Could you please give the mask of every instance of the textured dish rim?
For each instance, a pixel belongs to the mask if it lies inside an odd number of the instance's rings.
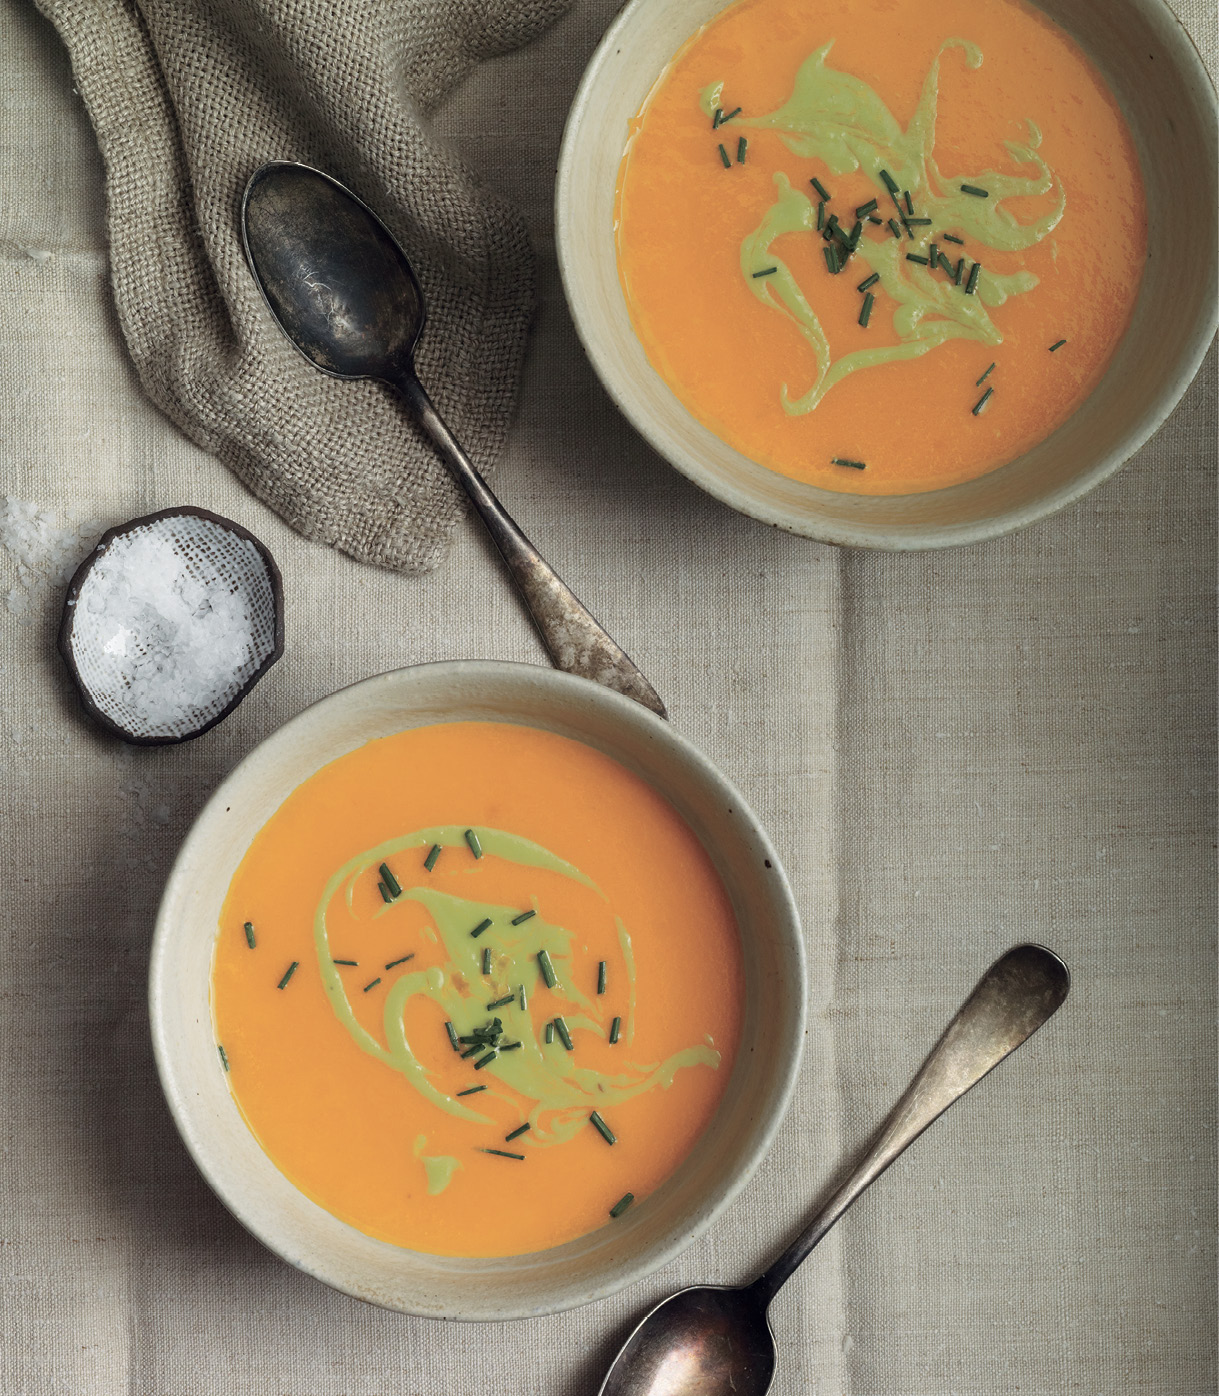
[[[599,344],[594,316],[584,314],[566,235],[565,211],[571,202],[567,192],[576,165],[579,128],[590,118],[590,91],[623,32],[632,26],[638,13],[653,7],[656,0],[629,0],[607,29],[585,68],[566,120],[558,158],[554,205],[555,247],[565,299],[579,339],[601,385],[630,424],[658,455],[693,483],[738,512],[796,535],[835,545],[895,551],[914,551],[965,545],[1004,536],[1066,508],[1120,469],[1165,423],[1197,375],[1219,325],[1219,304],[1212,295],[1210,316],[1199,322],[1194,338],[1183,347],[1179,369],[1155,397],[1140,422],[1090,468],[1034,502],[1007,508],[984,520],[940,525],[920,533],[918,524],[905,528],[815,520],[795,523],[786,512],[757,499],[751,492],[704,469],[696,452],[667,437],[635,404],[625,385],[618,383]],[[1178,67],[1191,70],[1209,94],[1214,119],[1219,121],[1219,102],[1213,81],[1185,27],[1166,0],[1146,0],[1171,20]],[[958,485],[920,495],[947,494]],[[735,1],[723,0],[717,14]],[[1020,456],[998,470],[1017,465]]]
[[[697,747],[635,701],[583,678],[534,665],[492,660],[452,660],[409,666],[357,681],[313,703],[265,737],[223,780],[194,820],[177,853],[158,908],[150,956],[148,998],[153,1056],[163,1095],[183,1145],[214,1195],[247,1231],[282,1260],[336,1290],[398,1312],[448,1321],[492,1322],[532,1318],[557,1313],[606,1298],[663,1267],[705,1233],[743,1191],[770,1150],[789,1109],[800,1069],[807,1026],[807,967],[800,915],[784,868],[761,822],[735,786]],[[175,926],[169,914],[197,844],[206,842],[209,826],[231,802],[231,787],[246,770],[278,747],[291,745],[297,730],[332,709],[341,709],[355,691],[391,686],[409,674],[436,673],[487,678],[526,671],[532,680],[605,705],[615,721],[640,727],[650,739],[668,743],[742,822],[742,833],[757,846],[775,876],[773,897],[784,913],[770,928],[798,968],[800,992],[794,995],[790,1035],[769,1114],[759,1119],[743,1163],[703,1212],[676,1228],[660,1250],[628,1263],[619,1278],[594,1282],[536,1308],[481,1308],[475,1303],[457,1313],[409,1302],[398,1303],[327,1273],[325,1262],[264,1229],[256,1207],[223,1191],[209,1169],[205,1131],[196,1128],[189,1111],[192,1075],[176,1071],[171,1027],[165,1019],[168,990],[162,990]]]

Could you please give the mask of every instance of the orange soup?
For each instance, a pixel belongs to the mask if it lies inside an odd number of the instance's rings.
[[[726,1086],[740,1035],[743,984],[739,938],[727,894],[699,841],[670,805],[639,777],[582,743],[520,725],[462,722],[418,728],[370,743],[321,769],[290,796],[255,838],[232,881],[219,925],[212,972],[212,1009],[221,1069],[250,1128],[278,1169],[319,1205],[368,1234],[414,1250],[447,1255],[496,1256],[545,1249],[609,1224],[673,1173],[707,1127]]]
[[[867,494],[916,493],[960,483],[998,468],[1045,438],[1073,412],[1099,380],[1131,318],[1146,252],[1144,195],[1132,138],[1103,79],[1069,36],[1024,0],[738,0],[691,39],[659,79],[633,126],[619,173],[616,224],[620,278],[634,327],[653,365],[691,413],[731,446],[776,472],[823,488]]]

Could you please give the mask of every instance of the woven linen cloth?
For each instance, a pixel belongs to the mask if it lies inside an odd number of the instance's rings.
[[[381,386],[328,379],[297,354],[271,320],[245,262],[239,232],[240,195],[250,174],[268,159],[298,160],[324,169],[355,189],[387,222],[409,255],[423,286],[430,321],[418,353],[418,371],[477,467],[490,470],[510,420],[533,301],[533,261],[521,216],[479,186],[472,173],[427,128],[428,115],[474,64],[528,41],[557,17],[571,0],[364,0],[360,3],[300,0],[39,0],[63,37],[105,162],[111,282],[122,331],[145,391],[190,438],[217,456],[295,529],[364,560],[415,573],[437,564],[465,502],[431,447]]]

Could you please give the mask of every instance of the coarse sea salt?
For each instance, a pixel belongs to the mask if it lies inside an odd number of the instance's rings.
[[[16,583],[7,593],[5,600],[9,612],[24,617],[31,612],[42,595],[67,583],[78,565],[103,530],[105,524],[95,519],[76,520],[63,517],[52,510],[13,496],[6,496],[0,519],[0,545],[9,556],[16,571]]]
[[[89,663],[76,662],[83,678],[93,693],[121,694],[123,709],[138,716],[139,728],[151,735],[178,734],[218,714],[249,680],[263,657],[255,643],[260,629],[251,595],[233,575],[217,568],[206,551],[183,550],[180,541],[149,525],[114,539],[95,561],[77,597],[73,639],[89,634]],[[263,571],[261,558],[250,540],[230,538],[248,569]]]

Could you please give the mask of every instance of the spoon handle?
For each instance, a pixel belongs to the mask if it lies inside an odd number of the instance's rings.
[[[947,1109],[1047,1021],[1067,997],[1070,976],[1064,963],[1048,949],[1027,943],[1010,950],[991,966],[950,1024],[849,1178],[835,1191],[806,1230],[749,1289],[763,1308],[859,1195]]]
[[[507,566],[555,667],[600,683],[635,700],[664,719],[667,715],[664,704],[644,675],[543,558],[512,519],[462,449],[412,370],[405,369],[393,380],[418,421],[431,438],[453,474],[466,491]]]

